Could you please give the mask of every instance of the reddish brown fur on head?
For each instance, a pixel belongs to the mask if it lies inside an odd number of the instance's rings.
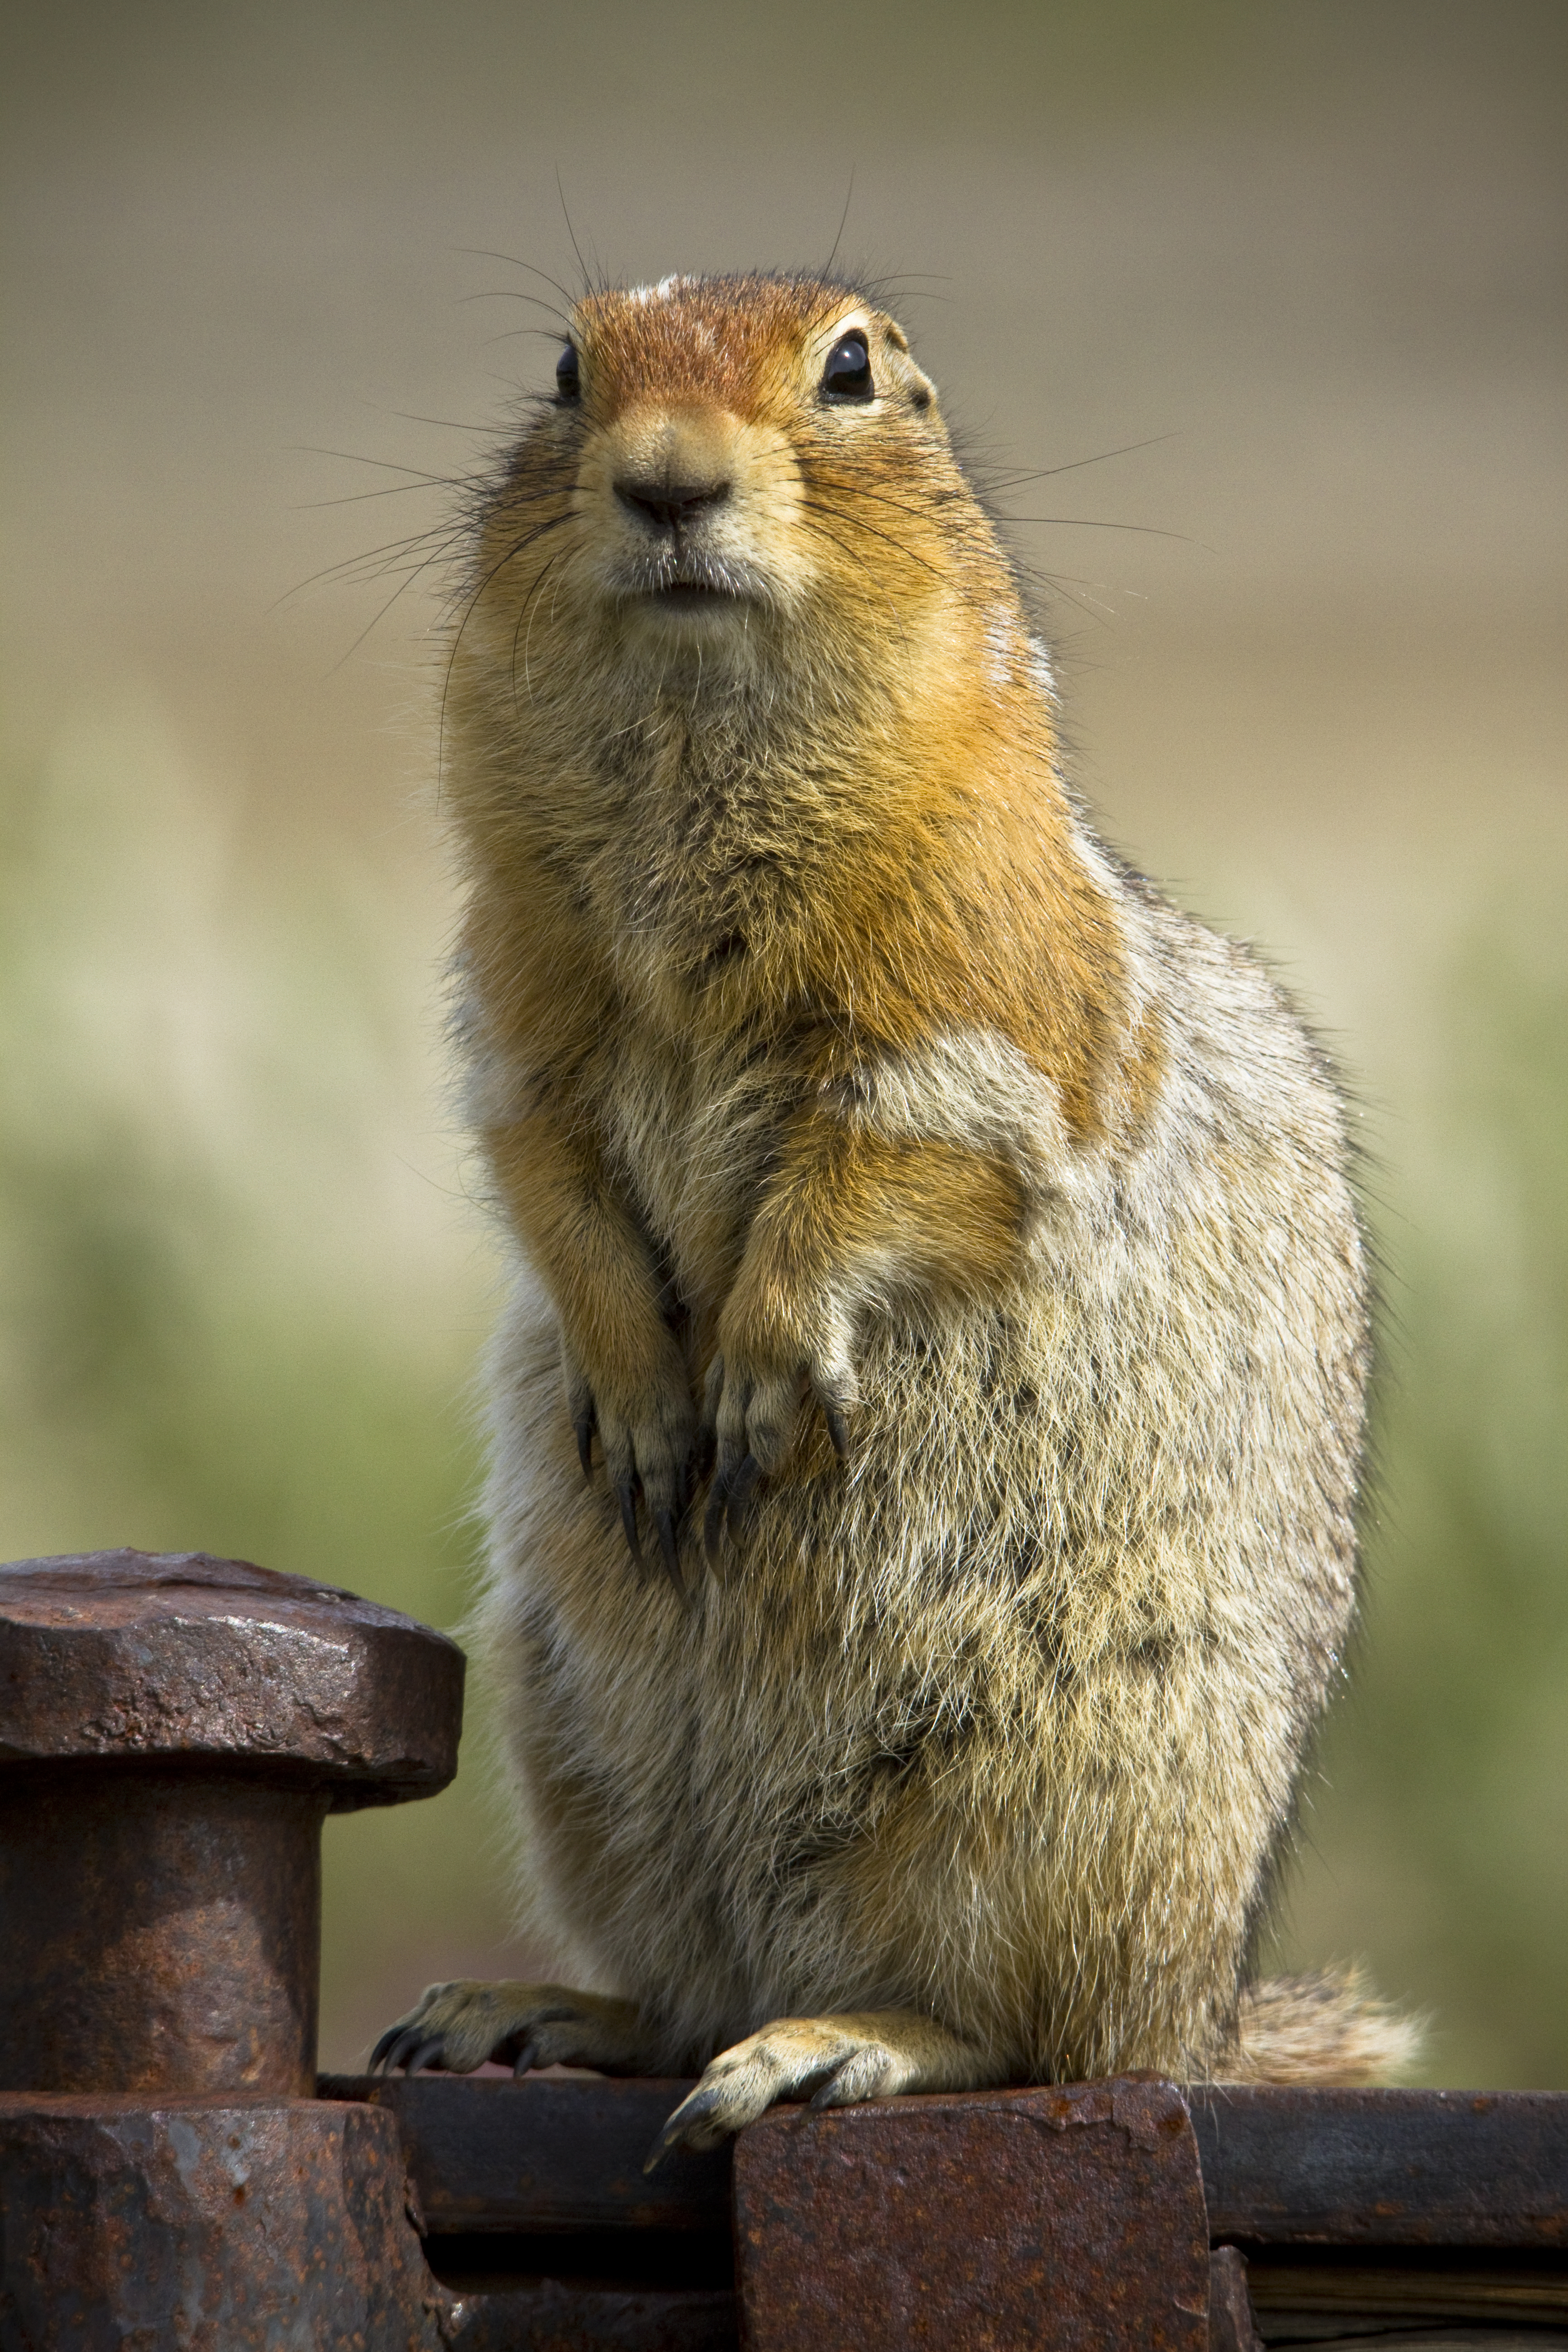
[[[858,295],[847,287],[805,279],[752,276],[711,278],[671,278],[654,288],[600,292],[586,298],[574,313],[573,339],[584,357],[583,401],[596,423],[612,424],[629,405],[661,404],[671,409],[715,407],[748,422],[782,421],[776,411],[793,408],[797,371],[809,343],[827,338],[841,317],[877,317]]]
[[[753,674],[778,648],[769,625],[807,618],[826,659],[870,635],[879,664],[889,640],[907,647],[934,603],[987,605],[1012,590],[990,529],[953,460],[931,384],[915,365],[899,324],[856,289],[812,278],[668,278],[655,288],[594,292],[573,313],[568,362],[578,373],[521,442],[489,515],[481,553],[501,609],[522,596],[548,563],[550,612],[666,667],[685,654]],[[825,383],[825,366],[847,334],[862,337],[869,363],[868,395],[845,398]]]

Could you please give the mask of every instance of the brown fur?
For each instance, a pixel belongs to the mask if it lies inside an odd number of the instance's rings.
[[[842,286],[753,278],[592,295],[574,316],[582,394],[542,407],[481,509],[450,656],[447,785],[468,892],[458,1021],[498,1206],[518,1249],[517,1291],[495,1359],[494,1579],[479,1629],[507,1712],[528,1922],[595,1994],[547,1987],[435,1987],[384,2042],[394,2058],[469,2067],[492,2052],[626,2066],[711,2064],[670,2135],[703,2141],[807,2085],[827,2098],[1145,2067],[1238,2079],[1366,2080],[1407,2056],[1411,2032],[1339,1979],[1243,1987],[1243,1958],[1349,1621],[1365,1353],[1364,1273],[1338,1104],[1320,1057],[1258,966],[1171,908],[1103,851],[1060,781],[1050,685],[1013,575],[896,322]],[[826,356],[852,328],[868,347],[873,397],[825,397]],[[667,1557],[665,1580],[631,1568],[621,1523]],[[584,1485],[571,1423],[603,1462]]]

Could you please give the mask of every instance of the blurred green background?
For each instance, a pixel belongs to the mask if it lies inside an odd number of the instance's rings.
[[[497,252],[571,283],[577,243],[612,275],[824,260],[848,198],[842,256],[885,273],[970,449],[1007,468],[1068,468],[1004,500],[1061,657],[1076,772],[1114,837],[1192,905],[1266,944],[1356,1083],[1386,1296],[1364,1619],[1355,1680],[1326,1738],[1279,1938],[1290,1960],[1362,1955],[1386,1992],[1434,2011],[1434,2082],[1568,2084],[1568,951],[1564,948],[1563,9],[1518,0],[1184,0],[837,7],[384,5],[108,8],[68,0],[6,28],[5,665],[0,874],[0,1555],[112,1544],[206,1547],[333,1579],[449,1627],[462,1616],[478,1551],[473,1393],[496,1268],[443,1084],[438,970],[452,912],[430,782],[437,572],[301,583],[442,522],[447,490],[555,356],[547,287]],[[482,1706],[447,1796],[329,1826],[324,2058],[343,2065],[429,1977],[509,1970],[505,1830],[487,1797]]]

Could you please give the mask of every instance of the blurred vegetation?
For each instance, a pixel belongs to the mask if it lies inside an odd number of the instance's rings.
[[[348,873],[233,870],[210,801],[145,711],[83,729],[43,773],[9,779],[0,858],[0,1449],[5,1554],[117,1544],[206,1548],[341,1581],[446,1626],[460,1618],[478,1541],[468,1513],[479,1475],[468,1397],[489,1276],[479,1229],[464,1207],[433,1191],[416,1234],[380,1209],[389,1138],[381,1100],[435,1085],[407,1023],[408,944],[393,906],[366,915]],[[1562,1967],[1568,1932],[1568,968],[1531,955],[1502,919],[1481,927],[1429,993],[1427,1028],[1411,1042],[1379,1223],[1391,1276],[1387,1372],[1378,1398],[1381,1513],[1369,1532],[1369,1601],[1354,1687],[1330,1730],[1281,1949],[1300,1961],[1362,1952],[1384,1990],[1435,2011],[1434,2080],[1568,2084]],[[504,1872],[470,1736],[458,1786],[438,1801],[330,1826],[324,2056],[345,2064],[426,1977],[503,1966]]]
[[[1435,991],[1426,1059],[1374,1215],[1390,1270],[1374,1423],[1378,1473],[1366,1542],[1366,1602],[1351,1690],[1330,1725],[1285,1948],[1299,1959],[1362,1948],[1385,1990],[1426,2005],[1433,2016],[1432,2079],[1470,2084],[1568,2084],[1568,2015],[1562,1996],[1568,1940],[1568,957],[1550,919],[1521,926],[1517,907],[1475,927]]]
[[[396,1088],[395,938],[352,928],[349,896],[313,877],[314,905],[297,903],[304,883],[247,869],[237,898],[253,898],[251,936],[226,917],[212,821],[154,721],[137,710],[78,732],[46,775],[6,779],[0,868],[0,1557],[132,1544],[149,1549],[203,1549],[340,1582],[447,1628],[461,1616],[478,1541],[470,1513],[479,1472],[468,1390],[485,1273],[469,1213],[437,1198],[422,1255],[376,1210],[379,1123],[362,1122],[367,1081]],[[489,1965],[502,1930],[469,1769],[436,1801],[329,1822],[324,2055],[344,2064],[427,1974],[418,1923],[429,1920],[437,1959]],[[460,1296],[456,1308],[431,1295],[445,1281]]]

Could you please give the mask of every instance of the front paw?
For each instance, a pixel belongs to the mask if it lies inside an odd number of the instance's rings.
[[[836,1454],[847,1461],[849,1450],[849,1421],[858,1396],[845,1331],[827,1328],[812,1340],[780,1332],[763,1339],[734,1328],[729,1317],[707,1379],[702,1430],[703,1452],[712,1461],[713,1472],[704,1526],[704,1544],[710,1562],[716,1562],[721,1534],[727,1526],[732,1543],[742,1541],[760,1485],[782,1468],[796,1440],[804,1404],[809,1398],[821,1412]]]
[[[381,2035],[370,2056],[369,2071],[416,2073],[426,2067],[466,2074],[488,2061],[511,2063],[516,2074],[553,2063],[595,2066],[614,2072],[633,2070],[640,2062],[641,2034],[639,2014],[630,2002],[549,1984],[458,1980],[428,1986],[415,2007]]]
[[[597,1435],[610,1488],[616,1497],[627,1546],[639,1570],[644,1565],[638,1514],[639,1501],[658,1545],[661,1561],[678,1593],[685,1594],[679,1551],[680,1523],[691,1497],[699,1424],[684,1357],[674,1339],[637,1385],[610,1370],[595,1381],[566,1350],[564,1362],[569,1408],[584,1476],[593,1476],[593,1441]]]

